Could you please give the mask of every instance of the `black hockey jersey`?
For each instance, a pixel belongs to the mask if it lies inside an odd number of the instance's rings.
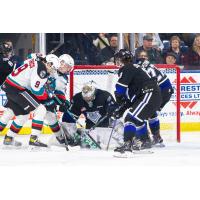
[[[161,90],[165,89],[172,88],[172,86],[169,79],[168,78],[166,74],[165,74],[161,71],[148,61],[143,61],[145,62],[140,62],[137,64],[141,67],[144,67],[150,75],[151,77],[155,77],[157,80],[159,86]]]
[[[140,67],[141,66],[131,64],[127,64],[129,65],[126,65],[121,68],[120,69],[118,73],[119,79],[116,85],[116,89],[115,93],[116,97],[116,100],[123,97],[123,98],[127,99],[132,102],[135,98],[140,96],[148,92],[150,92],[154,90],[154,89],[158,89],[157,83],[155,78],[152,78],[145,69]]]
[[[76,94],[73,98],[71,102],[72,104],[70,108],[70,111],[74,114],[78,116],[83,113],[86,117],[86,128],[90,128],[96,124],[99,120],[107,114],[107,112],[108,106],[109,106],[115,102],[114,99],[110,93],[106,91],[100,89],[96,89],[95,98],[93,101],[88,104],[87,102],[83,100],[81,92]],[[109,119],[105,119],[99,126],[100,127],[108,127],[109,125]],[[63,120],[64,121],[69,122],[67,118],[67,113],[64,113]]]

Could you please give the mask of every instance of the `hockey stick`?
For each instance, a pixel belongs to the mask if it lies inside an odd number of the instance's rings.
[[[109,116],[106,115],[93,126],[88,130],[84,130],[83,134],[86,134],[95,144],[99,149],[102,149],[100,145],[98,145],[100,144],[96,142],[96,140],[88,133],[91,132],[93,130],[101,123]],[[80,126],[82,125],[78,123]]]
[[[65,134],[63,130],[62,126],[60,126],[61,130],[61,133],[64,138],[65,147],[66,151],[69,151],[68,144],[68,142]]]
[[[56,52],[64,43],[60,43],[60,44],[50,51],[48,54],[52,54]]]
[[[99,146],[99,142],[98,144],[94,139],[89,133],[90,132],[93,130],[101,123],[109,116],[106,115],[100,120],[92,127],[87,131],[85,131],[85,133],[96,145],[99,149],[102,149],[100,145]]]
[[[48,54],[52,54],[56,52],[64,43],[64,35],[60,33],[60,42],[55,48],[51,50]]]
[[[108,143],[106,149],[108,151],[111,139],[112,136],[116,125],[117,124],[117,120],[116,118],[112,129],[109,137]]]
[[[114,129],[117,123],[117,119],[116,118],[112,129],[110,134],[107,146],[106,150],[108,151],[110,143],[110,141],[114,131]],[[119,108],[119,110],[123,108],[124,107],[126,103],[123,103]]]

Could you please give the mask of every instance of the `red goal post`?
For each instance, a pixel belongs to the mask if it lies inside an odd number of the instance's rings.
[[[177,142],[180,142],[181,140],[181,119],[180,102],[180,84],[181,80],[180,73],[180,67],[177,65],[158,64],[155,65],[155,66],[162,70],[166,71],[173,70],[175,71],[176,75],[175,81],[176,89],[175,94],[176,92],[176,136]]]
[[[101,74],[108,74],[104,72],[108,71],[106,72],[112,71],[112,70],[116,72],[119,68],[117,66],[111,65],[78,65],[73,67],[75,68],[70,72],[69,81],[69,94],[70,100],[76,92],[75,90],[76,82],[75,78],[76,74],[78,78],[81,82],[85,82],[89,81],[88,78],[90,78],[90,74],[94,74],[97,76],[92,78],[101,84],[103,83],[104,79],[101,78]],[[175,80],[174,85],[175,83],[176,101],[175,99],[176,105],[176,138],[179,143],[181,139],[180,134],[180,120],[181,122],[180,115],[180,70],[179,66],[175,65],[156,64],[155,66],[159,68],[165,73],[165,71],[173,71],[174,74],[175,72]],[[112,79],[112,77],[109,77],[107,81],[108,81],[109,84],[109,78],[111,83]],[[108,91],[112,93],[113,92],[108,90]],[[82,75],[83,76],[78,76],[78,75]],[[117,73],[115,73],[116,75],[117,77]],[[95,78],[98,77],[100,78]]]

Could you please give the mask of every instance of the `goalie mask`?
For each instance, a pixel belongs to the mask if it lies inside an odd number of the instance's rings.
[[[51,74],[55,73],[58,69],[59,65],[59,60],[57,56],[53,54],[50,54],[45,57],[45,62],[47,70],[47,72]]]
[[[126,64],[133,63],[133,55],[131,51],[124,49],[120,49],[114,56],[114,61],[117,66],[122,67]]]
[[[96,89],[94,85],[90,82],[85,84],[84,85],[82,89],[82,95],[83,99],[87,102],[90,102],[94,100],[95,98]]]
[[[74,60],[71,56],[67,54],[64,54],[60,56],[59,59],[60,65],[58,69],[58,71],[62,73],[63,74],[68,73],[72,71],[74,66]]]

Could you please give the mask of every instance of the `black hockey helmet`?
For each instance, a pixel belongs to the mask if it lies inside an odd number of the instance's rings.
[[[9,44],[11,43],[4,42],[0,44],[0,52],[1,54],[5,54],[12,53],[13,49],[12,45]]]
[[[119,61],[123,64],[125,64],[132,63],[133,61],[133,55],[131,51],[124,49],[120,49],[116,54],[115,52],[114,59],[116,65],[118,60]]]

